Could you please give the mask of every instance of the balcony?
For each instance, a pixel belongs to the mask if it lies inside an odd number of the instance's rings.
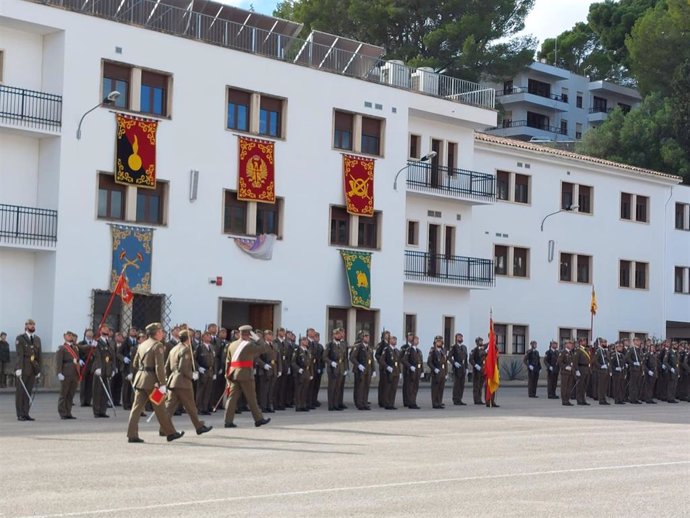
[[[62,99],[60,95],[52,94],[15,87],[0,84],[0,123],[7,126],[27,128],[41,133],[56,134],[60,131],[61,125]]]
[[[448,256],[441,254],[406,250],[405,255],[405,273],[406,281],[422,284],[440,285],[454,287],[477,288],[489,288],[495,285],[493,260],[459,256]]]
[[[534,106],[538,108],[563,112],[567,112],[569,109],[567,97],[555,94],[548,94],[534,90],[529,90],[528,87],[515,87],[496,91],[496,96],[500,101],[503,106],[507,106],[518,103],[522,103]]]
[[[55,248],[57,241],[57,211],[54,210],[12,205],[0,204],[0,246],[7,246],[19,248],[27,248],[39,250],[51,250]]]
[[[563,131],[561,127],[543,124],[534,121],[522,120],[513,120],[505,119],[500,126],[487,129],[486,131],[491,134],[511,138],[517,138],[525,140],[529,140],[533,138],[554,141],[567,139],[567,133]]]
[[[591,124],[597,124],[602,122],[606,120],[611,112],[613,112],[614,108],[597,107],[589,108],[588,121]]]
[[[448,167],[410,160],[407,167],[407,190],[426,195],[449,197],[455,199],[477,204],[486,204],[495,202],[495,177],[489,174],[459,169],[449,169]]]

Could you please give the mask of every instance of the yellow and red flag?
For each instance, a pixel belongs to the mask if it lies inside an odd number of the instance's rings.
[[[598,307],[596,299],[596,296],[595,291],[593,286],[592,288],[590,310],[592,316],[596,315]]]
[[[375,161],[369,158],[351,155],[343,154],[344,193],[346,202],[347,212],[351,214],[370,217],[374,215],[374,167]]]
[[[156,188],[156,136],[158,121],[146,119],[117,113],[116,118],[117,125],[116,146],[116,160],[115,181],[118,183],[132,185],[142,188]]]
[[[128,304],[132,302],[133,298],[133,294],[129,286],[126,277],[123,271],[119,277],[114,289],[114,294],[118,295],[121,299],[123,303]]]
[[[486,401],[488,405],[491,400],[492,395],[497,392],[500,384],[500,378],[498,362],[498,355],[499,355],[496,343],[496,336],[494,331],[494,327],[492,315],[490,315],[489,342],[485,361],[484,370],[486,378]]]
[[[275,203],[275,185],[274,142],[240,136],[239,141],[239,163],[237,199],[241,200],[268,203]]]

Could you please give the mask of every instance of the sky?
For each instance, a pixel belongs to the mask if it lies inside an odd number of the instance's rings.
[[[553,37],[570,28],[578,21],[585,21],[590,4],[596,2],[592,0],[536,0],[534,7],[526,19],[524,34],[532,34],[541,42],[547,38]],[[278,1],[274,0],[218,0],[224,3],[247,9],[252,5],[257,12],[271,15]]]

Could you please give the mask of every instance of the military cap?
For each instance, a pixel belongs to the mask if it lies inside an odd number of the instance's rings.
[[[158,331],[163,329],[163,328],[162,324],[155,322],[157,323],[152,323],[146,326],[145,330],[147,334],[152,334]]]
[[[77,335],[77,334],[69,330],[68,330],[63,334],[66,335],[70,335],[76,337]]]
[[[443,340],[443,337],[440,335],[436,335],[434,339],[435,340]]]
[[[29,319],[26,320],[25,325],[35,325],[35,321],[34,320],[29,318]]]
[[[247,324],[239,327],[239,331],[242,332],[249,332],[253,330],[252,326]]]
[[[269,329],[267,329],[263,331],[263,334],[266,335],[273,335],[273,331]]]

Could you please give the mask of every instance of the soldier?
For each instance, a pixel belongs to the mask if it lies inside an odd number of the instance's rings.
[[[573,366],[575,370],[575,385],[577,404],[580,405],[590,405],[586,400],[586,393],[588,388],[591,375],[591,362],[592,362],[590,354],[587,350],[584,340],[578,340],[578,347],[573,354]]]
[[[666,368],[665,370],[667,377],[667,392],[666,401],[669,403],[679,403],[675,398],[677,385],[680,375],[680,370],[678,350],[678,343],[674,341],[671,346],[666,352],[664,357],[663,364]]]
[[[92,356],[97,345],[94,335],[93,330],[87,328],[84,333],[84,339],[79,343],[80,355],[80,365],[82,369],[82,373],[79,390],[80,396],[80,404],[83,408],[91,406],[93,383],[93,373],[91,369]]]
[[[544,366],[547,371],[547,394],[549,399],[558,399],[556,392],[559,371],[558,362],[559,353],[558,348],[558,344],[556,341],[552,340],[549,347],[544,356]]]
[[[565,343],[565,348],[558,356],[557,363],[557,367],[560,371],[561,377],[561,400],[563,406],[572,406],[570,400],[573,387],[573,372],[575,368],[575,357],[573,351],[573,342],[568,339]]]
[[[125,341],[124,336],[121,332],[116,332],[114,335],[113,348],[115,373],[111,381],[111,386],[112,390],[111,395],[115,406],[121,406],[121,396],[123,388],[123,382],[124,378],[122,372],[124,367],[122,354],[122,350]]]
[[[434,338],[434,343],[429,353],[427,363],[431,372],[431,392],[432,408],[437,409],[445,408],[443,401],[443,395],[447,371],[447,360],[442,336],[438,335]]]
[[[419,342],[419,338],[413,335],[411,345],[403,355],[402,360],[404,371],[409,371],[408,378],[408,384],[406,388],[403,384],[403,390],[407,390],[407,407],[411,409],[420,409],[416,402],[420,379],[423,377],[423,355],[418,346]]]
[[[658,399],[662,401],[667,401],[667,390],[668,382],[667,367],[664,362],[665,356],[670,346],[669,341],[665,340],[657,349],[657,357],[658,373],[655,391],[657,400]]]
[[[355,406],[359,410],[371,410],[368,400],[369,391],[372,377],[376,375],[373,363],[373,352],[369,344],[370,334],[363,330],[360,334],[360,339],[354,345],[349,358],[351,363],[354,375],[354,384],[353,397]]]
[[[107,388],[114,373],[114,358],[113,349],[109,339],[110,333],[110,329],[106,324],[101,327],[100,337],[97,341],[97,345],[93,350],[92,360],[90,364],[90,372],[92,373],[93,383],[92,391],[93,397],[93,413],[95,418],[108,418],[107,409],[109,401],[108,395],[111,391]]]
[[[6,339],[8,335],[3,331],[0,335],[0,388],[7,388],[7,376],[6,371],[7,365],[10,361],[10,351],[9,344]]]
[[[145,334],[141,332],[141,338],[136,337],[132,345],[132,337],[127,337],[121,349],[121,356],[123,381],[122,396],[122,406],[124,410],[131,410],[134,398],[133,376],[132,361],[136,354],[139,343],[145,340]]]
[[[379,371],[378,396],[378,406],[381,408],[386,407],[382,398],[385,391],[384,387],[385,383],[384,374],[385,369],[382,368],[380,364],[380,358],[382,353],[389,344],[390,336],[390,332],[384,330],[381,335],[381,339],[377,346],[374,354],[374,358],[378,365]]]
[[[597,372],[597,378],[596,391],[597,399],[600,405],[609,405],[606,396],[610,379],[612,375],[611,373],[606,340],[600,338],[597,340],[598,346],[593,363],[593,367]]]
[[[382,368],[382,376],[386,378],[383,385],[384,392],[382,401],[386,410],[396,410],[395,403],[396,394],[400,376],[401,368],[400,355],[398,349],[396,349],[397,341],[397,337],[393,336],[389,336],[388,345],[383,350],[379,360],[379,364]]]
[[[274,410],[285,410],[286,406],[286,401],[287,379],[291,373],[292,352],[286,339],[286,329],[281,327],[276,332],[276,336],[273,341],[273,345],[277,355],[280,360],[279,365],[280,375],[276,380],[274,391]]]
[[[536,394],[540,371],[541,367],[541,363],[536,341],[530,341],[530,349],[525,354],[523,358],[523,362],[528,368],[528,397],[533,398],[538,398]]]
[[[267,346],[267,350],[256,358],[255,364],[258,375],[259,388],[258,393],[258,403],[264,413],[275,413],[273,396],[274,388],[277,379],[281,374],[280,356],[278,355],[273,342],[273,334],[272,330],[265,330],[263,338]]]
[[[77,419],[72,415],[73,399],[78,387],[80,373],[79,356],[79,350],[75,343],[77,335],[70,331],[68,331],[63,334],[64,342],[58,349],[55,356],[55,364],[57,377],[60,382],[60,391],[58,401],[58,412],[62,420]]]
[[[268,347],[265,341],[253,332],[250,325],[244,325],[239,328],[240,338],[231,343],[228,348],[226,361],[231,363],[226,377],[229,385],[229,396],[225,416],[225,428],[236,428],[233,419],[240,394],[244,396],[251,411],[255,422],[255,426],[259,427],[270,422],[270,418],[265,419],[258,406],[256,397],[254,377],[254,361],[255,357],[267,351]]]
[[[25,323],[25,332],[17,336],[15,341],[16,351],[15,384],[15,398],[17,417],[19,421],[31,421],[35,420],[29,414],[31,403],[31,395],[33,391],[35,383],[39,381],[41,376],[42,363],[41,359],[42,355],[41,340],[39,336],[35,334],[35,322],[31,319],[27,319]]]
[[[643,375],[641,358],[642,359],[641,341],[639,338],[635,337],[633,341],[633,346],[628,349],[625,355],[625,363],[627,368],[629,379],[628,389],[629,399],[632,404],[641,404],[641,394]]]
[[[196,403],[200,415],[211,415],[212,406],[211,397],[213,382],[217,379],[216,370],[216,354],[211,342],[211,334],[206,332],[201,335],[202,342],[197,349],[195,355],[195,360],[200,375],[197,384]]]
[[[687,342],[683,341],[680,344],[679,362],[681,375],[679,380],[677,392],[679,400],[686,401],[690,401],[690,352],[688,349]]]
[[[133,384],[136,392],[132,409],[130,413],[127,435],[129,443],[139,443],[144,442],[138,435],[138,423],[147,402],[154,389],[165,395],[167,391],[165,374],[164,353],[164,346],[162,342],[165,334],[161,323],[153,323],[146,326],[146,339],[138,346],[136,354],[132,363],[132,367],[135,373]],[[153,405],[153,410],[159,422],[160,428],[169,443],[183,436],[184,432],[177,432],[174,427],[163,405]]]
[[[484,383],[484,370],[483,368],[486,355],[482,337],[477,337],[475,341],[475,348],[470,352],[469,362],[473,369],[472,379],[473,383],[473,397],[475,405],[483,405],[484,403],[482,399],[482,391]]]
[[[348,369],[347,344],[343,341],[344,331],[340,328],[333,329],[333,339],[327,344],[325,352],[325,357],[328,380],[328,407],[329,411],[340,411],[347,408],[343,403],[343,398],[345,379]]]
[[[211,430],[213,426],[206,426],[204,422],[199,420],[193,392],[193,381],[198,380],[199,374],[194,368],[193,353],[191,349],[190,330],[178,330],[178,344],[169,352],[165,367],[168,378],[169,391],[165,405],[168,416],[171,418],[180,405],[186,410],[198,436]],[[162,437],[166,433],[161,429],[159,433]]]
[[[614,352],[611,354],[610,361],[610,365],[612,377],[612,391],[615,404],[624,404],[625,396],[625,386],[627,366],[623,349],[623,344],[617,341]]]
[[[312,354],[313,368],[313,379],[310,383],[310,391],[308,394],[309,406],[311,410],[321,406],[321,404],[318,399],[318,394],[320,389],[322,376],[324,367],[324,348],[320,341],[320,334],[311,329],[310,350]]]
[[[403,391],[403,404],[405,407],[409,407],[408,392],[409,379],[411,373],[408,368],[403,368],[402,379],[403,377],[402,393]],[[407,351],[412,344],[414,338],[414,334],[408,331],[406,334],[406,342],[401,346],[400,351],[401,361],[405,355]]]
[[[658,368],[656,350],[656,346],[654,343],[650,342],[646,351],[643,357],[644,378],[643,389],[643,398],[646,404],[656,404],[656,401],[654,401],[655,387],[658,375]]]
[[[312,355],[312,350],[309,345],[309,341],[307,337],[302,337],[299,342],[299,346],[292,355],[292,370],[295,380],[294,384],[295,390],[294,400],[295,404],[295,410],[298,412],[305,412],[310,410],[309,399],[310,384],[313,380],[313,370],[315,364]]]
[[[296,341],[296,335],[291,331],[287,331],[286,334],[287,339],[286,342],[286,351],[288,359],[289,370],[289,374],[295,374],[291,372],[292,357],[299,345]],[[286,382],[285,393],[285,404],[286,408],[294,408],[295,380],[294,375],[288,375]]]
[[[464,391],[468,362],[468,355],[467,348],[463,342],[464,336],[460,333],[456,333],[455,338],[455,342],[451,347],[449,353],[449,360],[453,366],[453,401],[454,405],[466,406],[462,400]]]

